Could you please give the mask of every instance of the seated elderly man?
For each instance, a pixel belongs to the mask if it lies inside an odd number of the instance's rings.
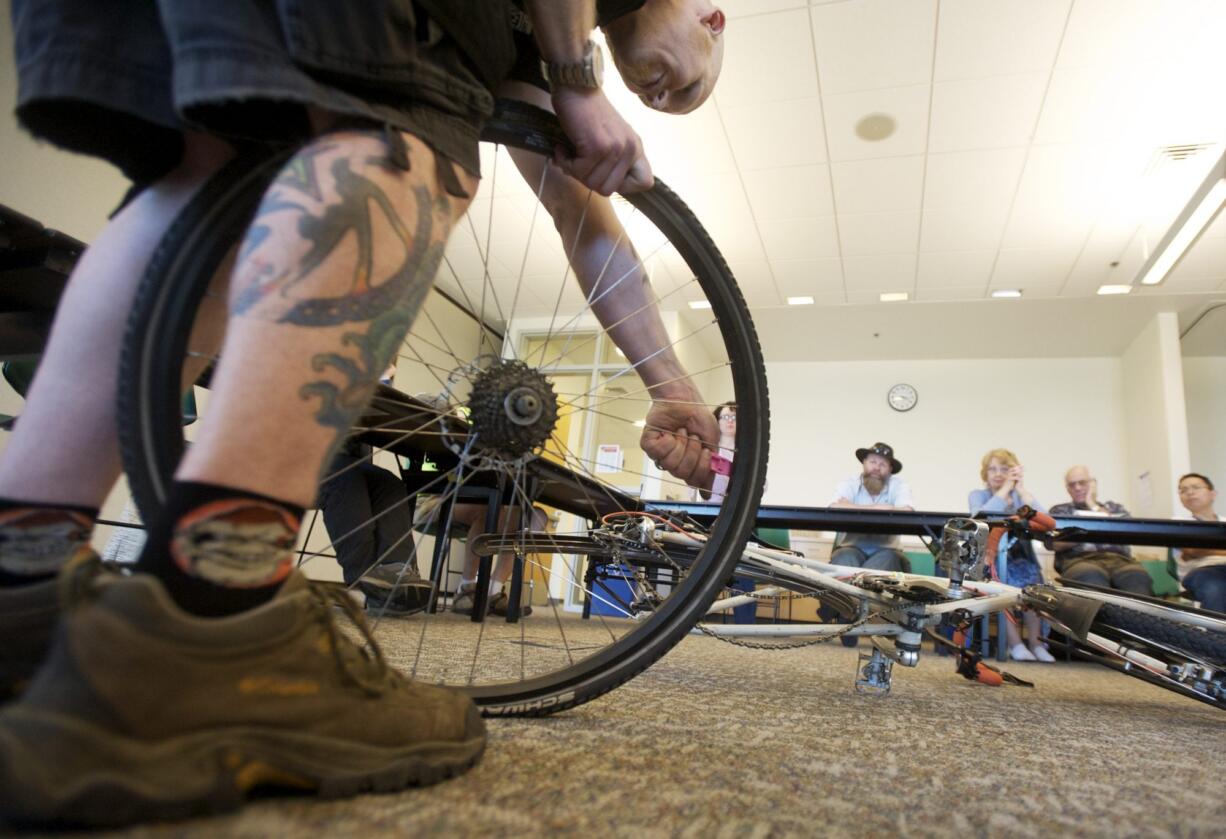
[[[1053,546],[1055,550],[1055,569],[1063,579],[1105,587],[1113,588],[1136,594],[1152,595],[1152,580],[1142,565],[1133,560],[1129,546],[1088,543],[1056,542]],[[1049,510],[1053,516],[1070,517],[1079,515],[1128,517],[1130,512],[1120,504],[1110,500],[1100,501],[1097,496],[1097,483],[1087,466],[1078,465],[1070,468],[1065,474],[1065,482],[1071,501],[1055,505]]]

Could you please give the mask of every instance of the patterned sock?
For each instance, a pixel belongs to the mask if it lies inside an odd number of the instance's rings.
[[[0,499],[0,587],[27,585],[45,581],[55,576],[58,571],[79,550],[88,546],[98,511],[92,508],[5,499]]]
[[[304,509],[283,501],[237,489],[209,484],[176,481],[171,486],[163,514],[147,526],[149,535],[135,570],[158,577],[174,601],[185,610],[201,617],[217,617],[245,611],[270,601],[293,568],[294,547]]]

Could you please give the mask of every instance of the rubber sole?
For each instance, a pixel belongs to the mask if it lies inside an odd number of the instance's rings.
[[[277,789],[311,792],[325,799],[343,798],[366,792],[389,792],[437,783],[461,774],[479,761],[486,745],[484,726],[476,707],[470,707],[465,740],[448,742],[422,742],[398,748],[384,748],[290,731],[248,727],[204,731],[151,743],[124,737],[70,717],[21,708],[7,709],[0,723],[0,818],[12,825],[115,827],[141,821],[176,819],[235,811],[254,790]]]

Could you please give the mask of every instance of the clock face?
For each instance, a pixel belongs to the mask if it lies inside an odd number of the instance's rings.
[[[908,411],[915,407],[918,401],[918,392],[912,385],[901,383],[890,388],[886,399],[892,409],[902,412]]]

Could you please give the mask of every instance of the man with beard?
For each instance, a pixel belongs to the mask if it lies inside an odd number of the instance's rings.
[[[867,448],[856,449],[855,455],[862,465],[861,474],[850,477],[839,484],[830,507],[884,510],[914,510],[910,486],[896,475],[903,467],[888,444],[878,442]],[[898,534],[839,533],[829,562],[836,565],[893,571],[909,570],[909,561],[900,549],[901,539]],[[834,611],[824,605],[820,613],[824,622],[834,619]],[[856,646],[858,638],[845,636],[841,642],[848,647]]]
[[[903,466],[895,457],[891,446],[878,441],[872,447],[857,449],[856,456],[862,465],[862,472],[845,480],[839,484],[830,507],[884,510],[914,510],[910,486],[897,475]],[[906,558],[899,548],[901,536],[894,534],[843,533],[838,535],[831,557],[831,564],[895,571],[905,570],[908,566]]]

